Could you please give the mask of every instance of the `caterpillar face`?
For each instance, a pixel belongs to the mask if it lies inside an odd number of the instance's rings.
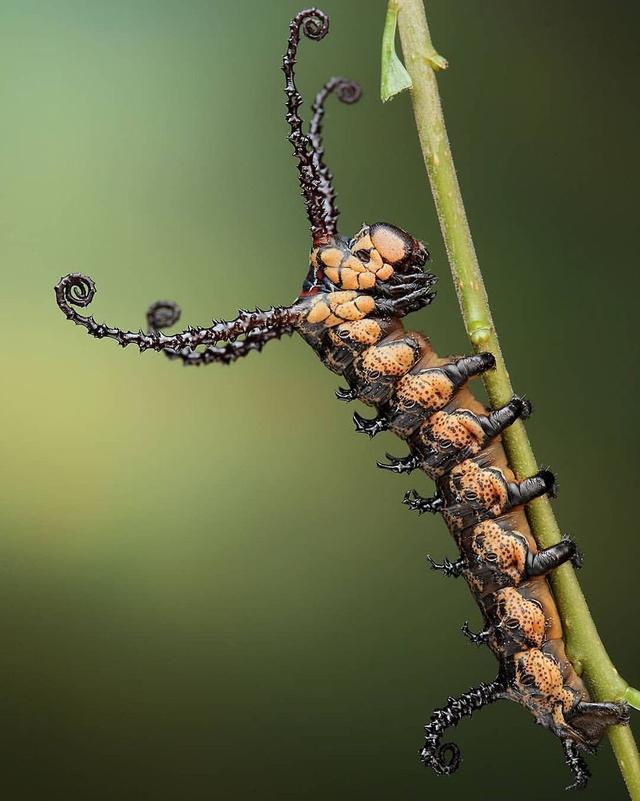
[[[349,290],[372,291],[377,281],[387,281],[393,274],[393,267],[385,263],[378,253],[373,250],[369,253],[356,255],[350,250],[346,241],[335,238],[328,243],[315,248],[311,255],[311,267],[317,282],[322,280],[328,288]]]
[[[428,252],[423,244],[398,227],[385,223],[376,223],[370,226],[366,224],[350,241],[336,235],[312,249],[310,256],[309,270],[303,286],[303,296],[317,292],[320,288],[365,291],[373,291],[377,282],[389,282],[395,274],[399,277],[421,272],[429,257]]]
[[[424,244],[415,239],[408,233],[396,226],[386,223],[377,223],[370,225],[364,225],[360,232],[349,243],[351,251],[360,258],[366,259],[367,254],[374,253],[386,264],[391,266],[394,271],[401,273],[414,272],[423,268],[429,258],[429,254]]]

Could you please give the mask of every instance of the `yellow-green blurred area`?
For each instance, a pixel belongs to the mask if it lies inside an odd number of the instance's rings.
[[[99,286],[90,314],[137,331],[150,301],[177,299],[186,325],[234,315],[238,307],[287,303],[295,297],[306,272],[309,237],[286,130],[280,65],[294,0],[0,0],[0,231],[2,271],[2,672],[0,691],[4,796],[11,801],[192,801],[206,799],[421,801],[425,799],[560,799],[569,780],[559,744],[523,710],[504,701],[453,731],[465,763],[452,779],[436,778],[416,761],[424,722],[446,698],[496,674],[493,657],[465,641],[458,628],[481,623],[465,586],[428,571],[424,555],[455,554],[441,520],[412,517],[399,503],[406,488],[430,492],[424,476],[398,477],[375,470],[375,459],[405,450],[385,434],[371,442],[352,433],[351,410],[332,398],[338,382],[298,338],[275,343],[231,367],[185,369],[161,356],[94,340],[66,321],[55,305],[52,286],[66,272],[88,272]],[[638,684],[637,363],[638,97],[640,11],[636,3],[434,0],[427,5],[435,43],[452,65],[438,77],[465,199],[514,386],[536,406],[529,428],[539,460],[559,475],[558,519],[586,555],[581,580],[609,651],[623,675]],[[329,100],[326,122],[327,159],[336,176],[344,233],[379,219],[397,223],[428,242],[441,283],[436,304],[411,318],[442,353],[468,350],[419,151],[408,94],[383,107],[378,98],[383,1],[326,0],[332,31],[322,43],[301,42],[298,80],[307,100],[329,75],[343,74],[362,81],[365,97],[353,108]],[[623,798],[625,794],[607,743],[595,760],[589,799]]]

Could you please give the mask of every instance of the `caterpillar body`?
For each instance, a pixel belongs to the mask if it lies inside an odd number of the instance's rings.
[[[148,310],[148,333],[124,331],[79,314],[74,307],[89,305],[96,291],[92,278],[79,274],[67,275],[55,288],[57,302],[66,316],[94,336],[161,352],[188,365],[229,363],[286,334],[299,333],[331,371],[341,376],[348,385],[335,392],[341,401],[359,400],[376,411],[371,419],[354,414],[356,430],[372,437],[380,431],[392,431],[408,445],[408,454],[377,464],[395,474],[421,470],[436,483],[434,496],[425,498],[413,491],[405,495],[404,504],[419,513],[441,513],[459,549],[459,559],[430,565],[450,577],[464,577],[482,613],[485,627],[478,633],[462,628],[473,643],[488,646],[499,661],[496,678],[454,698],[431,715],[420,757],[439,775],[453,774],[461,761],[458,747],[441,741],[446,729],[486,705],[505,698],[521,704],[560,739],[577,788],[585,786],[591,774],[580,752],[595,750],[609,725],[627,723],[629,711],[624,703],[593,701],[566,654],[561,621],[546,575],[567,560],[579,564],[576,546],[569,538],[542,550],[537,547],[524,510],[527,503],[545,493],[554,494],[555,481],[548,469],[518,481],[510,468],[501,441],[501,433],[516,420],[526,418],[531,410],[527,400],[516,396],[500,408],[488,410],[469,392],[469,381],[494,367],[492,354],[439,358],[426,336],[404,329],[401,318],[432,303],[436,278],[425,269],[429,255],[424,245],[401,229],[386,223],[366,225],[351,239],[339,236],[332,176],[324,162],[321,137],[324,102],[333,91],[346,104],[359,99],[359,86],[343,78],[332,78],[317,94],[307,135],[298,112],[302,101],[295,84],[294,67],[301,30],[310,39],[321,40],[328,32],[328,17],[316,8],[301,11],[292,21],[283,64],[290,134],[313,241],[308,272],[298,299],[290,306],[240,313],[236,319],[165,336],[161,330],[176,323],[181,310],[171,301],[158,302]]]

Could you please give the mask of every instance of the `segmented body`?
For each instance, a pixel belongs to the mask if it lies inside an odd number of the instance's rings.
[[[337,391],[339,400],[357,400],[377,410],[372,420],[355,413],[356,430],[372,436],[383,430],[392,431],[409,446],[409,454],[378,466],[398,473],[421,470],[436,484],[436,494],[429,499],[407,492],[405,503],[419,512],[441,512],[461,554],[457,562],[431,563],[451,576],[463,575],[482,613],[485,626],[477,635],[462,627],[473,642],[488,645],[500,662],[497,680],[452,700],[446,709],[436,711],[426,728],[427,736],[421,758],[438,773],[453,773],[460,760],[456,745],[439,743],[444,728],[483,705],[504,697],[528,707],[540,724],[552,730],[564,742],[566,760],[576,772],[576,786],[584,786],[590,773],[575,749],[594,750],[609,724],[625,721],[625,705],[594,703],[566,654],[561,620],[545,574],[568,560],[578,563],[575,545],[569,539],[539,551],[523,507],[538,496],[555,491],[555,477],[547,470],[518,481],[508,464],[500,433],[517,419],[529,416],[530,405],[517,396],[499,409],[487,410],[470,392],[468,381],[494,366],[492,354],[441,358],[422,334],[405,330],[400,318],[415,305],[416,286],[421,285],[422,306],[432,301],[430,273],[415,274],[416,265],[422,268],[428,256],[407,233],[390,225],[365,226],[351,241],[337,240],[312,252],[310,261],[315,287],[300,298],[301,315],[296,328],[328,368],[345,379],[349,387]],[[345,292],[339,284],[354,285],[353,255],[376,276],[369,290]],[[385,306],[388,296],[395,297],[395,307]],[[403,298],[411,298],[409,308],[403,307]]]
[[[500,661],[500,674],[505,680],[504,695],[528,707],[541,722],[563,737],[570,733],[591,745],[569,722],[579,701],[589,699],[585,686],[566,657],[561,622],[545,576],[527,575],[526,564],[538,551],[517,492],[520,486],[509,466],[498,434],[493,439],[482,425],[490,414],[472,395],[465,383],[472,374],[491,364],[491,359],[462,359],[440,358],[423,335],[405,329],[399,319],[382,319],[364,315],[358,320],[339,320],[334,313],[317,322],[316,307],[335,305],[331,292],[324,297],[315,296],[307,316],[297,329],[329,369],[345,378],[355,399],[374,407],[388,428],[406,442],[428,477],[434,480],[442,501],[441,512],[465,562],[461,570],[485,619],[488,645]],[[535,494],[551,489],[551,482],[543,475]],[[457,380],[448,373],[460,364]]]

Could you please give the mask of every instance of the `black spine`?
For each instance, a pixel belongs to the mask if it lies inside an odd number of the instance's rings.
[[[420,753],[420,757],[423,763],[439,775],[450,775],[458,769],[461,760],[460,751],[457,745],[450,743],[441,744],[440,740],[448,728],[455,727],[466,716],[471,716],[474,712],[499,699],[504,690],[504,685],[501,680],[497,679],[488,684],[481,683],[478,687],[470,690],[457,698],[449,697],[447,707],[435,710],[432,714],[430,723],[425,726],[426,737],[424,747]]]
[[[184,366],[202,366],[214,363],[229,364],[253,352],[260,352],[268,341],[281,338],[284,334],[291,335],[295,329],[293,323],[283,323],[278,328],[257,329],[249,331],[241,341],[228,342],[220,346],[209,345],[200,351],[191,348],[175,349],[165,349],[165,355],[172,360],[182,360]],[[150,333],[156,333],[160,330],[175,325],[180,317],[180,308],[174,301],[157,301],[147,310],[147,322]]]
[[[308,137],[312,147],[312,155],[314,166],[319,183],[319,189],[323,199],[323,213],[327,232],[333,235],[337,232],[337,220],[340,212],[335,203],[336,194],[333,188],[333,176],[329,169],[324,162],[324,150],[322,144],[322,123],[324,115],[324,104],[328,96],[334,91],[340,101],[347,104],[352,104],[358,101],[363,93],[358,83],[343,77],[332,77],[316,95],[312,107],[313,115],[310,124]]]
[[[567,790],[578,789],[584,789],[591,777],[591,773],[586,763],[579,754],[577,745],[570,739],[564,739],[562,742],[565,760],[575,779],[574,783],[566,788]]]
[[[278,307],[264,311],[258,310],[251,312],[242,310],[233,321],[217,321],[209,328],[189,328],[168,337],[158,331],[149,333],[127,331],[98,322],[91,316],[80,315],[72,306],[85,307],[90,304],[96,293],[95,283],[90,277],[77,273],[64,276],[54,288],[58,306],[69,320],[85,328],[90,335],[98,339],[111,338],[123,347],[133,344],[142,352],[148,350],[178,352],[178,358],[185,348],[188,352],[200,345],[214,345],[219,342],[234,343],[237,338],[255,332],[255,343],[261,339],[265,341],[278,335],[272,332],[286,333],[298,321],[299,311],[294,307]]]
[[[295,82],[295,66],[301,28],[306,37],[317,42],[325,37],[329,29],[329,20],[327,15],[316,7],[300,11],[292,20],[289,27],[289,35],[286,52],[283,58],[282,69],[285,76],[285,88],[287,112],[286,119],[290,127],[289,140],[293,147],[293,152],[298,162],[299,180],[314,243],[320,242],[330,236],[329,226],[324,214],[324,200],[321,189],[321,180],[317,173],[313,157],[311,140],[303,132],[303,122],[299,114],[299,109],[303,101]]]

